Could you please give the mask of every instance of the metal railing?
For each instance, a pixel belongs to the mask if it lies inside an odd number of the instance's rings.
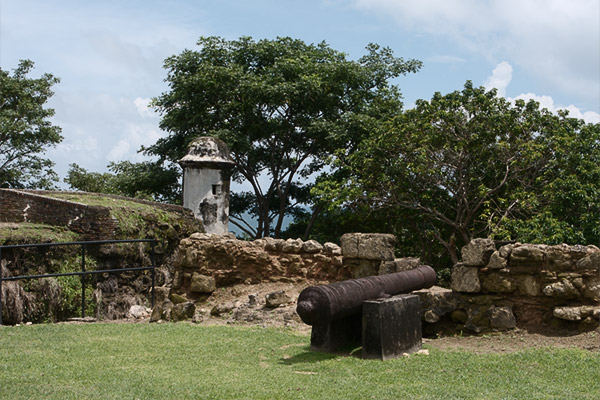
[[[151,303],[153,308],[155,299],[155,250],[156,240],[152,239],[135,239],[131,240],[110,240],[88,241],[69,242],[57,243],[44,243],[0,246],[0,263],[2,259],[2,249],[9,249],[33,247],[43,247],[62,246],[81,245],[81,271],[49,274],[16,276],[2,277],[2,269],[0,266],[0,325],[2,325],[2,282],[7,281],[22,280],[77,275],[81,276],[82,294],[81,317],[85,319],[85,288],[87,275],[96,274],[122,272],[134,271],[151,270],[152,287],[151,294]],[[90,245],[112,244],[119,243],[139,243],[146,242],[151,244],[151,267],[146,267],[124,268],[119,269],[93,270],[88,271],[85,267],[86,247]]]

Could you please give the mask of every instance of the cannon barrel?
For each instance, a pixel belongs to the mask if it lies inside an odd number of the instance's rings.
[[[309,325],[324,323],[346,317],[360,312],[362,303],[367,300],[392,296],[430,287],[435,283],[436,279],[435,271],[430,266],[422,265],[412,270],[343,281],[325,285],[307,287],[300,293],[298,300],[297,311],[303,322]]]

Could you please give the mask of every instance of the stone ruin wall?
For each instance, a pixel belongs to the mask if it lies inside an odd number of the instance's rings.
[[[68,227],[71,230],[83,234],[86,239],[90,240],[98,238],[112,238],[117,227],[117,220],[112,217],[109,208],[100,206],[93,206],[55,198],[44,196],[43,192],[6,189],[0,189],[0,222],[13,222],[17,223],[28,222]]]
[[[475,239],[462,249],[462,261],[454,266],[452,273],[452,291],[439,288],[420,292],[422,302],[425,306],[423,318],[426,323],[424,327],[430,331],[442,331],[447,328],[477,332],[511,329],[517,327],[539,332],[582,331],[597,329],[600,323],[600,250],[597,246],[539,245],[515,243],[497,247],[491,239]]]
[[[491,239],[476,239],[462,249],[462,261],[452,269],[452,290],[436,287],[415,292],[421,299],[425,334],[501,331],[517,327],[533,331],[552,332],[596,329],[600,322],[600,249],[594,246],[538,245],[514,243],[497,248]],[[159,289],[159,300],[176,297],[175,303],[192,303],[204,300],[217,288],[240,283],[281,282],[307,282],[313,284],[408,270],[421,264],[418,258],[394,258],[394,235],[346,233],[341,239],[341,247],[329,242],[323,245],[311,240],[304,242],[298,239],[285,240],[265,238],[250,242],[238,240],[232,236],[220,236],[197,233],[182,241],[174,257],[174,272],[172,286]]]
[[[9,222],[20,223],[25,222],[40,223],[58,226],[64,226],[75,232],[82,234],[84,240],[114,239],[119,227],[118,222],[112,215],[109,207],[88,205],[68,200],[54,198],[46,195],[59,192],[36,190],[26,190],[0,189],[0,222]],[[81,192],[91,196],[99,196],[105,198],[115,198],[158,207],[164,210],[188,214],[189,211],[180,206],[160,203],[114,195],[100,194]]]

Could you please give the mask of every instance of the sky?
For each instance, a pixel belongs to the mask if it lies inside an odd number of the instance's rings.
[[[51,121],[62,128],[63,142],[45,153],[55,164],[55,170],[63,180],[72,162],[88,170],[102,172],[111,161],[142,161],[146,157],[138,152],[142,145],[150,145],[167,134],[159,129],[160,116],[147,106],[150,99],[168,90],[163,62],[168,57],[196,47],[199,36],[220,36],[230,40],[249,35],[257,40],[288,36],[310,43],[326,42],[334,49],[346,53],[351,60],[361,58],[370,42],[390,47],[398,57],[419,59],[425,64],[420,72],[395,80],[403,93],[405,108],[412,107],[417,99],[430,99],[435,92],[447,93],[462,89],[468,79],[478,86],[497,88],[498,94],[509,99],[535,99],[550,111],[567,108],[571,115],[593,123],[600,122],[600,1],[596,0],[298,0],[204,0],[127,0],[0,0],[0,69],[13,70],[21,59],[29,59],[35,62],[34,78],[48,72],[62,79],[48,105],[57,112]]]

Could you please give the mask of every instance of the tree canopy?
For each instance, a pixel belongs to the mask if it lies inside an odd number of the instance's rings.
[[[389,124],[376,131],[351,154],[339,153],[337,163],[341,168],[343,179],[330,178],[320,182],[314,193],[334,204],[361,203],[375,209],[392,211],[401,218],[398,223],[411,228],[414,239],[432,237],[446,249],[453,263],[458,261],[457,249],[472,238],[489,236],[510,240],[579,241],[583,243],[598,243],[598,204],[600,185],[598,125],[586,125],[582,121],[554,115],[546,110],[539,110],[539,103],[518,101],[513,105],[505,99],[497,96],[495,90],[486,91],[467,82],[463,90],[443,95],[436,93],[430,101],[418,100],[415,108],[400,114]],[[576,215],[569,211],[574,206],[579,207]],[[554,233],[534,235],[550,230]]]
[[[112,162],[107,166],[110,172],[102,173],[88,171],[76,164],[71,164],[67,176],[64,181],[73,189],[90,192],[113,194],[162,202],[180,203],[180,187],[178,180],[180,173],[180,168],[174,165],[166,168],[159,164],[150,161],[137,163],[123,161],[116,163]]]
[[[25,188],[50,188],[58,178],[52,168],[53,162],[42,157],[42,153],[48,148],[61,142],[60,128],[53,125],[48,119],[54,115],[54,109],[44,107],[49,98],[54,94],[50,88],[60,80],[47,72],[38,79],[27,77],[34,65],[32,61],[22,60],[11,76],[8,71],[0,70],[0,187]]]
[[[247,36],[230,42],[217,37],[203,37],[198,41],[199,51],[187,50],[166,60],[165,67],[168,71],[169,91],[154,99],[154,106],[163,115],[160,126],[170,134],[146,149],[146,153],[174,163],[185,154],[187,145],[197,136],[216,136],[228,143],[235,166],[233,179],[239,182],[246,181],[252,188],[250,192],[234,194],[231,201],[232,221],[252,237],[280,236],[284,217],[298,211],[298,204],[309,202],[309,189],[298,179],[317,175],[324,167],[326,158],[339,148],[352,149],[366,136],[373,124],[390,118],[402,109],[398,87],[388,83],[390,79],[419,70],[421,62],[394,57],[392,50],[372,44],[367,47],[367,54],[357,61],[347,60],[345,54],[332,49],[324,42],[316,45],[289,38],[255,41]],[[257,228],[243,220],[242,212],[257,218]]]

